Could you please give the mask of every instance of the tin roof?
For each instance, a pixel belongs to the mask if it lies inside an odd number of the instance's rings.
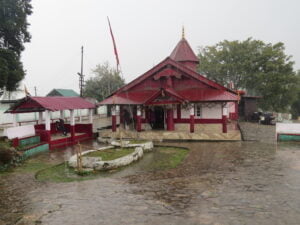
[[[185,38],[182,38],[171,53],[170,58],[178,62],[183,62],[187,61],[191,62],[195,62],[199,63],[199,59],[198,58],[193,51],[189,44]]]
[[[48,93],[47,96],[57,96],[72,97],[79,97],[79,94],[74,91],[75,90],[69,89],[54,89]]]
[[[38,112],[47,110],[52,111],[66,110],[77,109],[88,109],[95,108],[95,105],[79,97],[45,97],[33,97],[29,96],[24,98],[19,102],[11,107],[10,109],[5,112],[8,113],[19,113],[34,112]]]

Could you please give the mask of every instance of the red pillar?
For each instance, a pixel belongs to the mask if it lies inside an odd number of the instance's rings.
[[[235,102],[235,118],[233,119],[238,120],[239,115],[238,110],[238,102]]]
[[[137,115],[137,117],[136,130],[139,132],[141,132],[141,115]]]
[[[137,106],[136,115],[136,128],[137,132],[141,132],[141,124],[142,120],[141,122],[142,118],[142,110],[141,106]]]
[[[190,133],[194,133],[195,122],[194,117],[195,112],[194,110],[194,106],[195,108],[194,104],[191,104],[190,107]]]
[[[172,131],[174,130],[174,126],[173,113],[173,109],[167,109],[167,129],[168,131]]]
[[[112,115],[112,132],[116,132],[116,115]]]
[[[224,115],[222,117],[222,129],[223,133],[227,133],[227,117],[228,116]]]
[[[120,127],[123,123],[124,125],[124,112],[123,107],[124,106],[120,105]]]
[[[42,138],[41,136],[41,140],[47,142],[49,146],[49,149],[52,149],[51,142],[51,131],[49,130],[45,130],[43,136]]]
[[[190,133],[194,133],[194,123],[195,125],[194,115],[190,115]]]
[[[14,138],[12,141],[13,148],[14,147],[18,147],[19,145],[19,139],[18,138]]]

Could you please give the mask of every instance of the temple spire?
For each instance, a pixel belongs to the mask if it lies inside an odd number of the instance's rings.
[[[183,25],[182,30],[182,39],[186,38],[185,37],[185,29]]]

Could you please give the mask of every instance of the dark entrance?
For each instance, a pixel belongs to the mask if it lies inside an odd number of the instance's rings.
[[[159,106],[155,106],[157,107],[154,107],[154,111],[155,119],[153,126],[153,129],[164,129],[164,111],[163,107]]]

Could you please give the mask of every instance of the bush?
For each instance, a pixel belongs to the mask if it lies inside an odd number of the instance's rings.
[[[8,164],[10,164],[14,162],[18,155],[16,151],[13,147],[11,147],[10,143],[8,141],[4,140],[5,141],[0,142],[0,167],[2,167]]]
[[[13,155],[11,150],[5,149],[0,149],[0,165],[3,164],[9,164],[13,159]]]

